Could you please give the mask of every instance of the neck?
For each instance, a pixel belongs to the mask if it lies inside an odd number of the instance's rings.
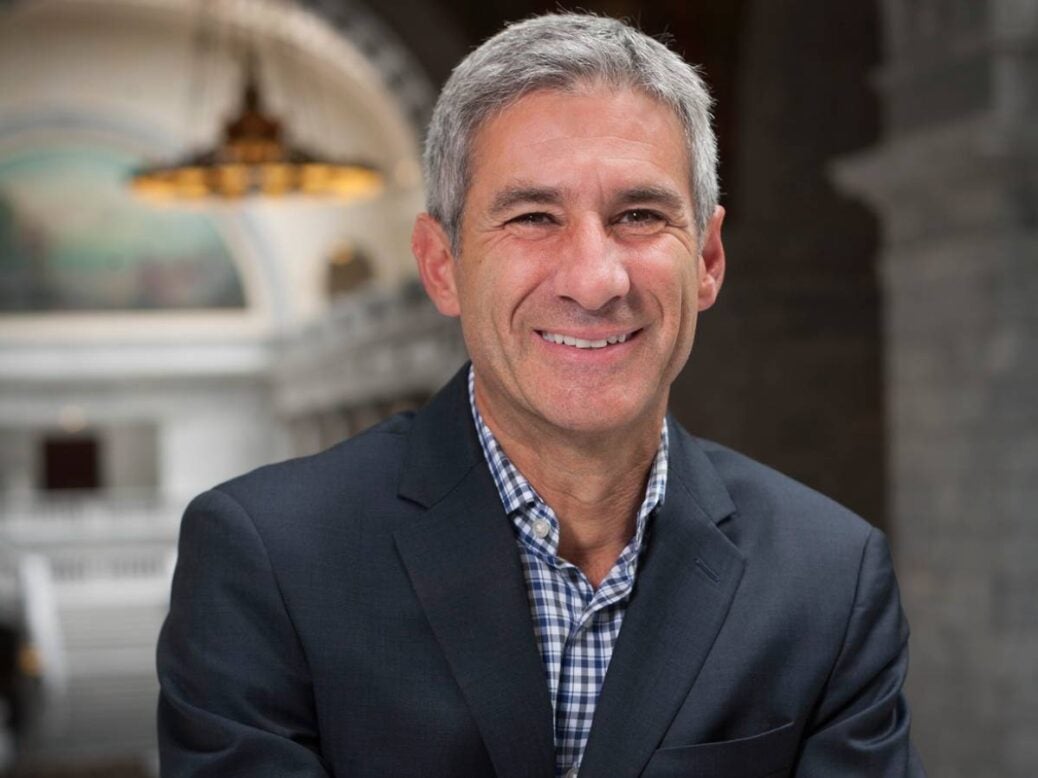
[[[635,532],[637,510],[644,498],[648,477],[660,443],[660,434],[665,408],[631,427],[586,435],[548,428],[542,424],[510,423],[496,417],[492,408],[482,400],[477,384],[476,401],[483,419],[509,458],[558,517],[560,528],[559,556],[581,568],[594,587],[598,586]]]

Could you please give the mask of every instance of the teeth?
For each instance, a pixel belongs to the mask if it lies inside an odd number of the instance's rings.
[[[540,332],[541,336],[546,341],[561,345],[565,345],[582,349],[599,349],[611,345],[624,342],[628,339],[629,335],[625,334],[597,340],[588,340],[546,332]]]

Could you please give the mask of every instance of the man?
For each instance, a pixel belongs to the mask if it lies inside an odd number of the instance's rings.
[[[698,314],[716,300],[725,266],[709,98],[696,72],[664,46],[614,20],[580,15],[549,15],[508,27],[458,66],[438,102],[425,147],[429,210],[417,219],[412,243],[425,289],[443,314],[459,317],[472,362],[422,412],[397,417],[318,456],[259,470],[198,497],[185,516],[171,608],[159,645],[161,757],[167,776],[732,776],[918,776],[901,689],[908,636],[882,534],[825,498],[719,446],[695,440],[666,416],[669,387],[689,356]]]

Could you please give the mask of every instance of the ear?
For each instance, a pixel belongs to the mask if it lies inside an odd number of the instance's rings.
[[[721,236],[721,228],[725,214],[724,208],[718,205],[708,223],[700,242],[698,292],[698,310],[702,311],[711,307],[717,299],[725,275],[725,253]]]
[[[457,268],[451,251],[450,242],[445,231],[439,222],[427,213],[422,213],[417,218],[413,229],[411,245],[412,251],[416,259],[421,280],[428,296],[442,314],[453,317],[459,316],[460,311],[455,274]]]

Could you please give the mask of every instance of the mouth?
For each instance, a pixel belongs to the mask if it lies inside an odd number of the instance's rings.
[[[542,339],[553,344],[569,346],[574,348],[592,350],[601,349],[627,342],[638,335],[641,329],[631,331],[594,339],[588,339],[546,331],[537,330]]]

